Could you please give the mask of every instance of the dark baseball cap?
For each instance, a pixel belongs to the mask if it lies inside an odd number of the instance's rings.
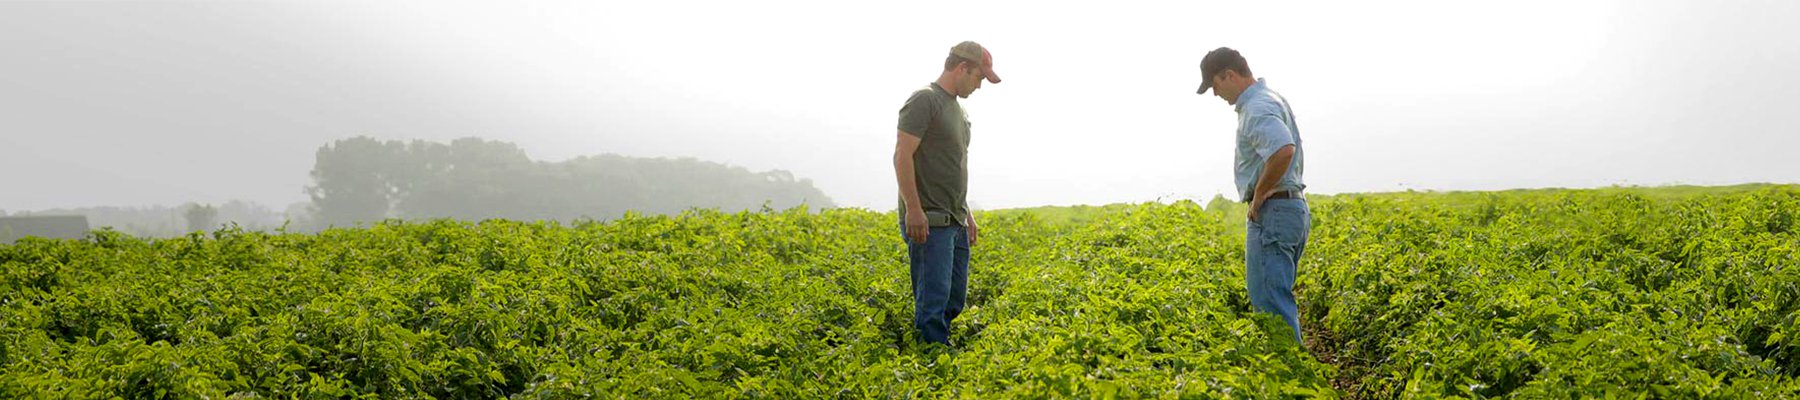
[[[1248,71],[1247,62],[1239,52],[1227,47],[1220,47],[1209,52],[1205,55],[1200,65],[1203,81],[1196,93],[1204,95],[1211,89],[1213,84],[1211,78],[1221,72],[1227,70]]]

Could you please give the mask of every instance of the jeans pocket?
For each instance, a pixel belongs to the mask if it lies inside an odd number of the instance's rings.
[[[1266,247],[1271,246],[1282,249],[1290,249],[1298,246],[1306,230],[1307,216],[1304,208],[1299,208],[1284,204],[1265,204],[1264,213],[1260,215],[1260,228],[1262,244]]]

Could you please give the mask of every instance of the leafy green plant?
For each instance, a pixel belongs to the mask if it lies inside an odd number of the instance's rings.
[[[605,222],[397,221],[315,234],[261,233],[232,228],[152,241],[102,229],[81,240],[25,239],[0,251],[0,397],[149,398],[861,398],[932,397],[985,398],[1421,398],[1558,397],[1755,398],[1800,397],[1800,270],[1795,219],[1800,188],[1776,187],[1663,193],[1623,190],[1314,196],[1315,228],[1297,287],[1311,344],[1293,344],[1281,322],[1250,311],[1243,287],[1242,208],[1187,203],[982,212],[983,238],[972,263],[969,309],[953,325],[955,348],[917,345],[912,337],[906,264],[894,214],[851,209],[738,212],[695,210],[672,216],[633,215]]]

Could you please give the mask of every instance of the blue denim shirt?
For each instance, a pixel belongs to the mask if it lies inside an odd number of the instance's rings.
[[[1239,123],[1236,136],[1235,181],[1242,201],[1250,201],[1267,159],[1283,147],[1290,144],[1295,146],[1290,167],[1277,183],[1276,190],[1298,192],[1305,188],[1302,178],[1304,154],[1301,138],[1292,112],[1285,99],[1274,91],[1269,89],[1263,79],[1259,79],[1241,94],[1236,103]]]

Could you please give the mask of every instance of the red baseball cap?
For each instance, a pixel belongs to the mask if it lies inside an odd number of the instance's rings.
[[[973,41],[965,41],[958,44],[952,48],[950,54],[979,64],[985,77],[990,82],[996,84],[1002,82],[993,69],[993,63],[991,53],[981,45]]]

